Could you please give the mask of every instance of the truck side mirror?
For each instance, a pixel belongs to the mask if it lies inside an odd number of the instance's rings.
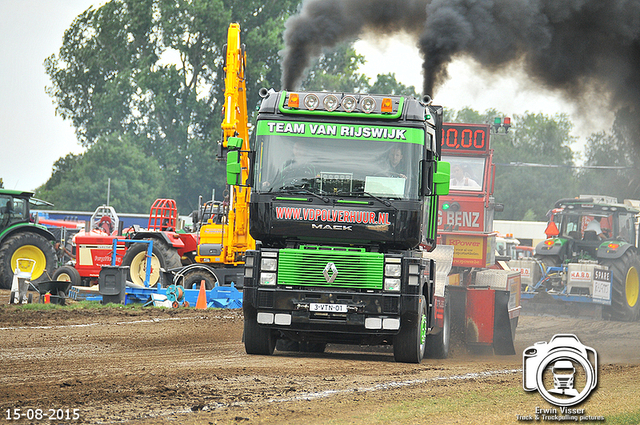
[[[227,155],[227,164],[226,168],[227,178],[227,184],[232,185],[239,185],[241,184],[240,180],[242,167],[240,161],[240,150],[244,139],[237,137],[227,137],[227,146],[228,150]]]
[[[227,184],[232,185],[239,185],[240,183],[241,168],[240,159],[240,152],[236,150],[237,151],[229,151],[227,154],[227,163],[226,167],[227,179]]]
[[[434,189],[435,195],[440,196],[447,195],[449,194],[450,178],[450,163],[442,161],[436,161],[436,170],[434,173],[433,182],[434,180]]]

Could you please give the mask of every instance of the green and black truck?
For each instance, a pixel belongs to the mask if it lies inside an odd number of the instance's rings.
[[[230,149],[227,159],[227,176],[230,184],[252,185],[249,212],[250,234],[259,242],[255,250],[247,251],[244,282],[244,340],[247,354],[271,355],[279,342],[294,343],[302,351],[323,351],[327,343],[379,345],[392,343],[395,361],[419,363],[428,352],[427,343],[444,344],[443,338],[427,338],[435,327],[434,310],[435,263],[423,254],[436,246],[438,196],[447,194],[449,189],[449,164],[440,161],[443,108],[411,97],[318,92],[286,92],[261,89],[262,100],[248,152]],[[247,181],[239,182],[241,154],[250,157],[251,169]]]

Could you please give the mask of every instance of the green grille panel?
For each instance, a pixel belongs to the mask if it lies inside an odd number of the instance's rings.
[[[347,250],[336,248],[314,247],[302,247],[298,249],[283,249],[279,251],[278,266],[278,276],[277,283],[282,285],[301,286],[335,287],[361,289],[376,289],[381,290],[383,286],[384,258],[383,254],[366,252],[360,249],[351,249]],[[328,283],[323,272],[328,263],[334,263],[338,273],[332,283]]]

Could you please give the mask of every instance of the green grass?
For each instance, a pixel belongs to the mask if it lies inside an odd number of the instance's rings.
[[[484,391],[466,391],[458,393],[454,397],[421,398],[414,400],[401,402],[382,410],[380,415],[376,418],[378,423],[409,423],[416,420],[434,416],[443,416],[447,417],[471,414],[477,409],[484,409],[495,407],[495,400],[516,398],[521,396],[522,392],[521,388],[513,388],[505,388],[500,390]]]
[[[103,306],[100,301],[75,301],[63,306],[61,305],[51,303],[47,304],[36,302],[29,304],[16,305],[15,308],[23,310],[41,311],[62,310],[87,310],[107,308],[115,308],[127,310],[138,311],[145,309],[142,303],[131,303],[126,305],[110,303]]]
[[[640,410],[633,412],[627,412],[614,415],[605,415],[606,425],[635,425],[640,424]],[[602,424],[602,422],[590,421],[581,422],[581,423],[590,424]]]

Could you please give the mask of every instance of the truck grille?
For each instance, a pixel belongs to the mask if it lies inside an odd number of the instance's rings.
[[[278,284],[292,286],[303,286],[334,287],[360,289],[372,289],[381,290],[383,286],[384,256],[379,253],[371,253],[359,248],[345,248],[310,246],[304,246],[299,249],[280,249],[278,264]],[[325,268],[327,269],[328,280],[325,274]],[[330,267],[329,263],[333,263],[335,267]]]

